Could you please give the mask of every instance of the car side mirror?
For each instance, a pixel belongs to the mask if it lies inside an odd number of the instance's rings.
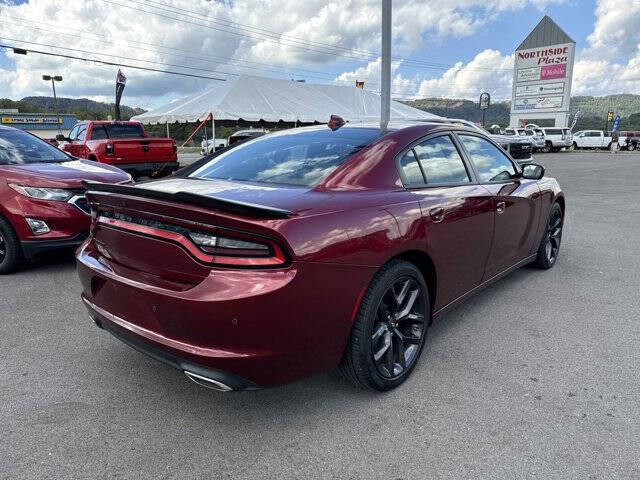
[[[522,173],[522,178],[527,179],[537,180],[541,179],[544,175],[545,171],[544,167],[537,164],[531,163],[523,166]]]
[[[62,134],[57,134],[55,138],[56,138],[56,140],[61,142],[66,141],[69,139]]]

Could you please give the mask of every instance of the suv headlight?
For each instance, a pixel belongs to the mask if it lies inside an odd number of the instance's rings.
[[[8,184],[12,189],[25,196],[36,199],[55,201],[68,201],[74,194],[73,192],[68,190],[55,188],[47,188],[23,186],[12,184]]]

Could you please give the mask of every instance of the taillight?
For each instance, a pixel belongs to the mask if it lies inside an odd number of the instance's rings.
[[[105,145],[105,154],[109,156],[110,156],[114,155],[114,148],[113,144],[109,144],[111,143]]]
[[[220,265],[253,266],[272,266],[284,264],[286,260],[284,253],[276,243],[262,238],[256,239],[245,234],[233,232],[240,237],[231,237],[225,232],[219,232],[218,234],[199,232],[189,232],[189,237],[203,252],[214,255],[212,263]]]
[[[245,232],[232,231],[222,228],[216,228],[212,231],[193,230],[185,227],[144,218],[135,217],[116,212],[102,211],[96,213],[96,221],[103,224],[160,238],[179,244],[194,257],[204,263],[223,266],[250,267],[274,267],[281,266],[287,263],[287,257],[282,248],[273,240]]]

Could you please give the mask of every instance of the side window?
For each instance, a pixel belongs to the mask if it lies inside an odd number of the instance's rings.
[[[80,125],[77,125],[73,127],[69,134],[69,139],[73,141],[76,138],[79,126]]]
[[[410,186],[421,185],[425,183],[423,176],[415,156],[414,151],[410,149],[402,155],[402,156],[399,160],[399,165],[405,179],[403,179],[405,186]]]
[[[505,154],[501,150],[485,139],[480,137],[465,135],[459,135],[459,136],[473,163],[478,173],[480,182],[501,181],[508,180],[512,178],[517,174],[513,164]]]
[[[107,136],[105,128],[101,125],[94,125],[92,129],[91,136],[91,140],[102,140],[107,139]]]
[[[415,146],[414,149],[425,176],[427,184],[453,184],[470,182],[470,178],[460,155],[452,140],[448,135],[444,135],[429,139]]]
[[[79,128],[76,140],[79,141],[84,141],[86,134],[87,125],[83,125]]]

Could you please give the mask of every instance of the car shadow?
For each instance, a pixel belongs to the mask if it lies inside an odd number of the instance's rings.
[[[105,344],[102,353],[107,357],[98,362],[103,372],[98,373],[109,391],[119,390],[128,400],[128,405],[140,404],[166,415],[177,415],[183,418],[198,418],[200,422],[219,429],[222,423],[230,423],[235,427],[272,422],[279,419],[288,423],[297,421],[302,422],[310,416],[321,416],[331,412],[332,416],[360,415],[363,407],[394,401],[401,402],[407,391],[421,394],[426,376],[430,375],[430,350],[454,328],[471,320],[466,312],[499,300],[513,293],[514,284],[518,289],[536,270],[521,269],[508,276],[509,281],[501,280],[467,301],[431,326],[421,360],[411,378],[401,387],[391,392],[381,393],[356,388],[334,372],[308,378],[283,386],[255,391],[223,393],[204,388],[190,381],[180,372],[147,357],[114,340]],[[122,376],[123,369],[128,371]],[[441,361],[434,357],[432,361]]]

